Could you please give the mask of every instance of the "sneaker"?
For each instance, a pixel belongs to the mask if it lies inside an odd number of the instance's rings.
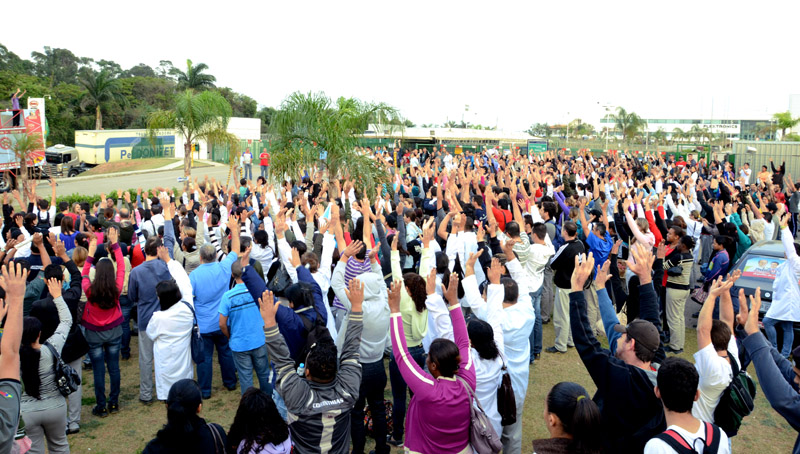
[[[207,400],[211,398],[211,394],[203,394],[202,397],[203,400]]]
[[[102,418],[104,418],[108,416],[109,415],[108,411],[105,407],[95,406],[92,410],[92,415]]]
[[[225,388],[229,391],[235,391],[237,389],[237,385],[234,385],[230,387],[229,386],[225,386]]]
[[[402,438],[398,440],[399,439],[395,439],[392,435],[387,435],[387,443],[393,446],[397,447],[401,447],[403,446],[403,442]]]
[[[679,349],[677,350],[667,346],[664,347],[665,352],[675,354],[680,354],[684,352],[684,350],[683,349]]]
[[[131,357],[128,353],[128,355],[121,355],[121,359],[124,361],[130,360],[130,356]]]
[[[78,426],[74,426],[69,428],[66,430],[66,435],[70,435],[79,433],[80,431],[80,427]]]
[[[542,324],[546,324],[550,323],[551,319],[548,317],[542,317]]]
[[[155,401],[155,399],[145,400],[144,400],[140,398],[139,400],[142,405],[148,406],[152,405]]]
[[[118,403],[110,403],[108,407],[108,411],[110,414],[114,414],[119,412],[119,407]]]
[[[534,353],[534,358],[535,360],[539,360],[541,355],[540,353],[536,353],[535,355]]]
[[[555,353],[564,354],[567,352],[558,350],[555,346],[553,346],[548,348],[545,351],[549,353]]]

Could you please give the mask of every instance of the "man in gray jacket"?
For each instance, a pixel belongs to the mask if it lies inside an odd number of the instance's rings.
[[[264,292],[259,302],[261,314],[264,321],[267,347],[278,375],[276,389],[284,400],[288,413],[288,418],[295,450],[299,454],[347,454],[350,448],[350,413],[358,395],[361,378],[361,366],[359,362],[359,350],[362,332],[364,287],[358,279],[353,279],[346,294],[351,304],[345,342],[337,367],[337,349],[334,343],[328,342],[311,345],[305,364],[305,370],[302,376],[297,373],[287,345],[279,331],[275,317],[280,304],[269,290]]]

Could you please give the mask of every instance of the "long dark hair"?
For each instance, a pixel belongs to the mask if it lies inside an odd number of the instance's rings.
[[[23,320],[23,329],[20,349],[21,371],[21,376],[25,391],[29,395],[40,400],[40,389],[41,379],[39,374],[40,350],[33,347],[30,345],[38,341],[42,328],[42,322],[36,317],[26,316]]]
[[[116,305],[117,299],[120,293],[116,283],[116,273],[112,261],[106,257],[98,261],[95,268],[95,276],[94,280],[91,284],[87,297],[88,301],[96,305],[102,309],[111,309]],[[124,266],[123,263],[117,266]]]
[[[156,439],[170,452],[194,452],[197,447],[199,438],[195,433],[202,425],[202,419],[197,415],[198,408],[202,401],[199,385],[192,379],[182,379],[173,384],[169,392],[167,402],[167,422],[157,434]]]
[[[560,382],[551,389],[546,399],[547,411],[556,415],[560,419],[564,431],[572,436],[572,445],[574,452],[589,453],[600,453],[602,449],[601,417],[599,409],[583,387],[573,382]]]
[[[449,259],[445,252],[440,251],[435,253],[435,258],[436,270],[437,274],[442,274],[442,282],[445,287],[449,284],[450,276]]]
[[[437,365],[438,369],[442,376],[452,378],[459,369],[460,352],[456,344],[452,340],[441,338],[437,338],[431,343],[429,350],[429,361]]]
[[[288,426],[280,415],[272,398],[263,391],[252,386],[243,395],[228,435],[230,452],[260,452],[264,446],[269,444],[278,445],[284,442],[289,436]],[[239,447],[240,443],[244,443],[240,450]]]
[[[470,341],[472,346],[478,353],[481,359],[490,360],[497,358],[500,354],[494,339],[494,334],[492,326],[488,323],[479,319],[472,319],[467,327]]]
[[[417,273],[410,272],[404,274],[403,277],[407,292],[413,301],[417,312],[422,313],[426,308],[425,302],[427,298],[427,293],[425,280]]]

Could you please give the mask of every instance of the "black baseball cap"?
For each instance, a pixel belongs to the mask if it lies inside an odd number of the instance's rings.
[[[615,331],[619,333],[626,333],[628,336],[647,349],[653,352],[657,350],[660,344],[660,336],[656,327],[651,322],[641,319],[637,319],[625,326],[618,324],[614,327]]]

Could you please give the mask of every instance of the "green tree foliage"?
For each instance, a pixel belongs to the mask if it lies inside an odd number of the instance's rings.
[[[616,123],[616,129],[623,134],[623,140],[628,140],[632,139],[638,135],[642,129],[646,126],[646,122],[637,114],[633,112],[628,112],[622,107],[618,107],[616,113],[611,115],[611,119]]]
[[[261,119],[261,133],[266,134],[272,122],[272,120],[277,112],[277,110],[271,107],[263,107],[259,109],[256,116]]]
[[[204,140],[211,144],[229,144],[234,151],[231,155],[232,160],[237,158],[236,147],[239,141],[235,135],[227,132],[227,126],[232,113],[231,105],[217,91],[204,91],[196,94],[190,88],[176,95],[174,102],[175,107],[171,110],[160,110],[152,112],[148,115],[147,126],[150,137],[153,141],[160,130],[173,129],[184,138],[184,173],[187,178],[191,175],[191,145],[198,140]]]
[[[270,130],[274,149],[281,152],[272,154],[271,165],[273,175],[286,175],[298,179],[302,171],[318,164],[321,150],[327,151],[326,167],[330,178],[352,177],[359,188],[373,191],[377,183],[388,181],[388,173],[381,163],[355,151],[359,136],[372,124],[377,124],[379,129],[392,129],[403,122],[395,108],[382,103],[367,103],[354,98],[340,98],[334,102],[323,93],[303,93],[295,92],[284,100],[280,109],[272,119]]]
[[[95,129],[99,130],[103,128],[102,113],[103,108],[108,109],[110,103],[116,103],[122,107],[127,101],[121,92],[119,81],[110,73],[108,69],[104,69],[95,74],[87,73],[80,80],[80,85],[86,90],[81,99],[81,108],[85,108],[90,106],[94,108],[96,113],[96,122]]]
[[[786,130],[793,128],[799,124],[800,124],[800,117],[796,118],[793,118],[790,111],[775,113],[772,118],[776,121],[776,128],[781,130],[781,137],[786,137]]]
[[[191,60],[187,60],[187,70],[184,72],[178,72],[177,75],[178,87],[180,90],[187,89],[200,90],[214,88],[216,80],[215,76],[205,73],[209,66],[204,63],[199,63],[194,66]]]
[[[43,150],[43,146],[40,135],[32,134],[22,133],[24,134],[14,134],[14,139],[12,142],[11,151],[15,154],[15,159],[20,162],[19,183],[20,187],[27,188],[28,173],[27,168],[27,158],[31,153],[39,150]],[[23,191],[23,202],[27,205],[27,191]]]
[[[173,110],[178,89],[178,79],[182,75],[195,86],[213,90],[214,77],[205,73],[207,66],[202,64],[188,66],[186,74],[179,70],[168,60],[161,60],[156,68],[142,63],[125,70],[117,62],[77,56],[67,49],[45,47],[42,52],[33,52],[30,60],[22,59],[0,43],[0,109],[10,108],[10,96],[19,88],[27,90],[26,97],[44,97],[46,102],[47,146],[57,144],[74,145],[75,130],[94,129],[98,127],[97,97],[89,93],[110,83],[114,96],[103,96],[99,104],[103,129],[146,128],[148,116],[153,112],[163,110]],[[265,107],[259,111],[256,100],[227,88],[217,90],[232,106],[232,116],[261,117],[264,132],[276,109]],[[105,76],[98,82],[100,75],[105,72]],[[20,105],[27,105],[24,98]],[[108,88],[99,92],[108,93]]]
[[[534,136],[545,137],[549,137],[550,133],[550,126],[546,123],[536,123],[531,125],[526,132]]]

